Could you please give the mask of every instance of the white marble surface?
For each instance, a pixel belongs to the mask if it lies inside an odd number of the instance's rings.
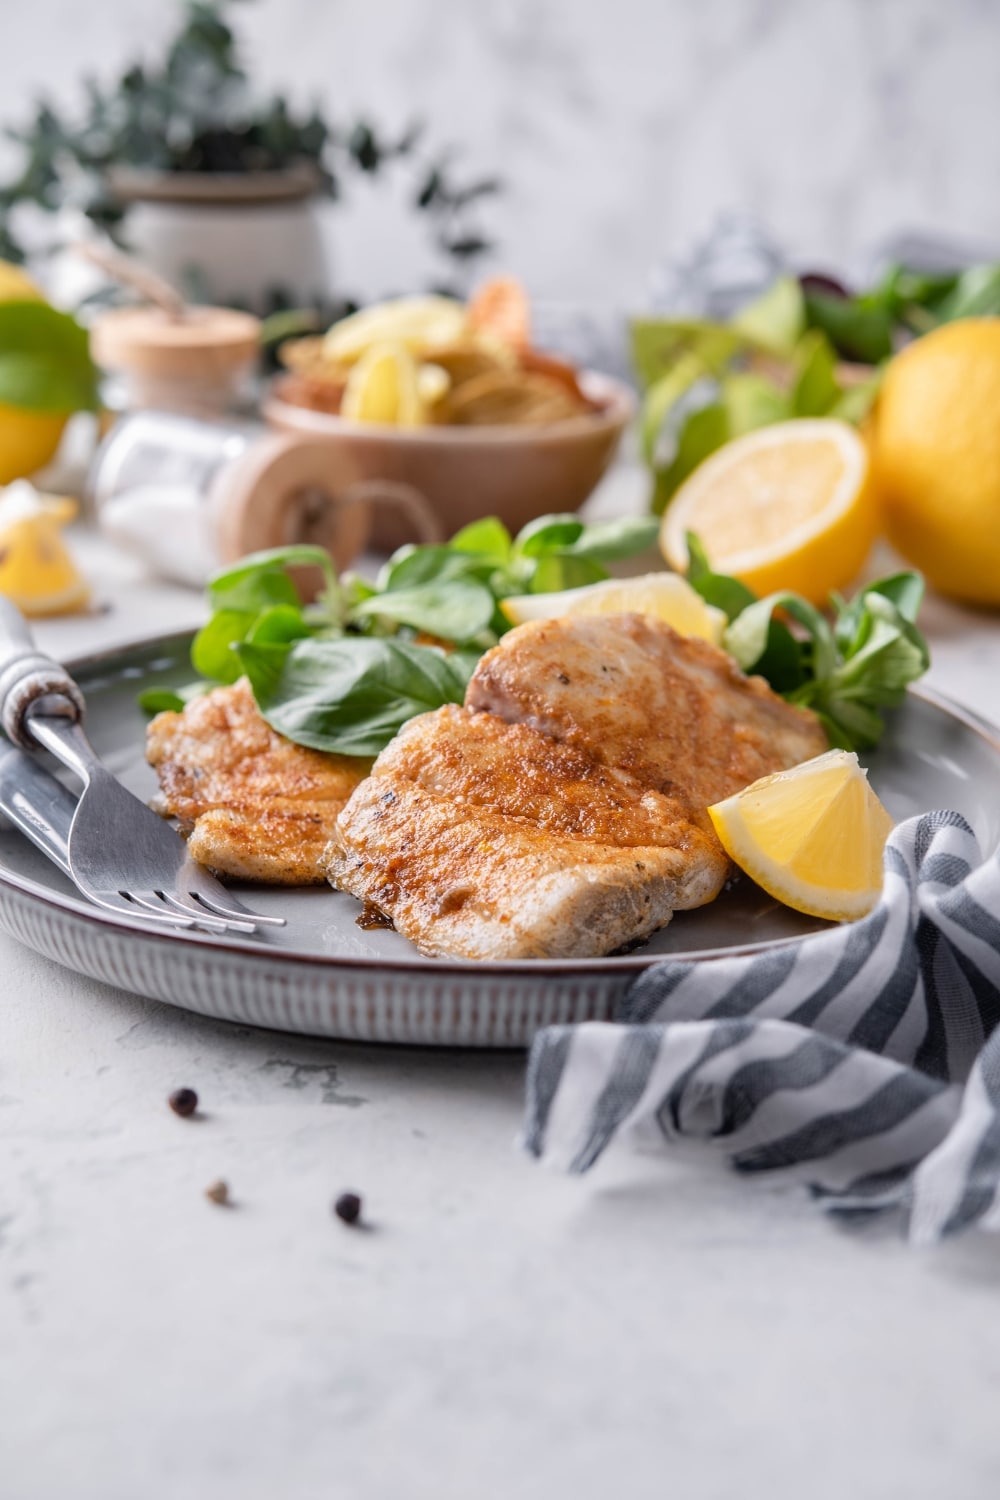
[[[844,1500],[994,1500],[1000,1469],[1000,1242],[984,1235],[915,1254],[889,1225],[851,1233],[833,1226],[795,1186],[736,1179],[702,1154],[662,1160],[612,1153],[583,1181],[551,1175],[513,1150],[522,1102],[523,1058],[327,1044],[215,1023],[83,980],[0,937],[0,1496],[10,1500],[528,1500],[681,1497],[685,1500]],[[90,621],[44,623],[37,632],[47,648],[71,652],[185,623],[198,616],[195,596],[153,584],[91,542],[84,551],[113,610]],[[939,686],[1000,718],[1000,623],[932,600],[928,613]],[[345,1187],[363,1192],[371,1230],[349,1230],[330,1214],[331,1199]],[[205,1118],[178,1120],[164,1100],[180,1084],[199,1090]],[[606,487],[596,509],[634,501],[642,482],[626,470]],[[220,1175],[230,1182],[237,1206],[218,1209],[202,1193]]]
[[[836,266],[854,264],[876,239],[898,230],[942,230],[1000,254],[1000,129],[1000,3],[985,0],[616,0],[382,0],[375,6],[340,0],[262,0],[232,9],[256,73],[267,86],[288,89],[301,102],[319,98],[337,120],[365,112],[392,130],[423,116],[437,142],[459,145],[462,170],[503,173],[510,189],[485,218],[502,240],[502,256],[540,298],[633,307],[644,299],[650,266],[704,232],[721,211],[743,206],[758,213],[797,259]],[[80,76],[91,70],[111,78],[126,60],[152,53],[175,24],[176,7],[159,0],[37,0],[31,5],[0,6],[5,69],[1,121],[12,122],[41,93],[64,104],[79,96]],[[430,270],[424,231],[402,207],[411,184],[351,183],[328,223],[339,285],[370,296],[409,286]]]

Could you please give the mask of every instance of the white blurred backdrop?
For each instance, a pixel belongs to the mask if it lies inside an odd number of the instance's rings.
[[[338,118],[362,112],[393,129],[422,116],[438,141],[460,143],[462,170],[503,175],[508,189],[482,216],[502,244],[495,261],[517,272],[540,298],[592,305],[641,306],[653,265],[702,236],[724,210],[750,208],[802,266],[857,269],[872,245],[896,230],[944,232],[983,252],[1000,254],[1000,2],[994,0],[463,0],[260,0],[232,7],[252,68],[264,86],[286,88],[298,102],[316,98]],[[172,0],[0,0],[0,44],[5,63],[0,125],[15,121],[41,93],[63,104],[77,98],[82,73],[105,74],[155,47],[177,23]],[[371,296],[432,275],[423,227],[402,206],[402,183],[353,183],[326,223],[340,289]]]

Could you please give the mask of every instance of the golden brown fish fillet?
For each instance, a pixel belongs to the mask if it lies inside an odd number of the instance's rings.
[[[648,936],[678,911],[715,898],[729,867],[705,808],[764,775],[825,750],[827,740],[815,716],[785,704],[759,679],[748,679],[717,648],[678,636],[670,627],[635,615],[541,621],[519,627],[482,659],[470,684],[464,709],[445,708],[413,720],[383,753],[337,819],[329,875],[333,884],[377,906],[425,953],[474,958],[598,956]]]
[[[636,614],[607,617],[580,617],[532,622],[513,630],[479,661],[464,700],[469,708],[488,711],[508,721],[528,724],[563,742],[586,746],[603,764],[627,769],[661,791],[676,786],[698,812],[760,778],[827,750],[827,737],[814,713],[785,703],[761,677],[746,677],[729,655],[709,643],[677,634],[669,625]]]
[[[261,717],[246,679],[232,686],[218,688],[191,702],[181,713],[164,712],[149,724],[146,756],[158,773],[161,790],[156,810],[179,820],[193,858],[217,872],[241,879],[284,885],[320,884],[324,881],[323,854],[339,812],[368,769],[369,762],[303,748],[278,735]]]
[[[629,774],[607,770],[587,751],[563,745],[527,726],[509,725],[492,715],[452,706],[413,719],[377,759],[371,777],[358,788],[338,821],[331,852],[331,883],[378,907],[426,954],[483,958],[554,957],[607,952],[627,941],[644,938],[668,920],[673,910],[698,906],[719,893],[729,862],[713,834],[696,826],[684,804],[645,786]]]

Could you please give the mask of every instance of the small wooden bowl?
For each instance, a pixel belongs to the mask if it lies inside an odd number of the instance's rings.
[[[580,375],[580,386],[598,409],[544,426],[430,426],[411,430],[359,422],[282,401],[274,392],[264,403],[264,418],[278,430],[325,438],[337,451],[338,459],[351,470],[376,506],[372,542],[387,549],[409,540],[427,540],[430,528],[443,540],[476,518],[496,514],[513,533],[540,514],[576,511],[593,490],[611,462],[620,439],[636,410],[636,396],[626,384],[589,370]]]

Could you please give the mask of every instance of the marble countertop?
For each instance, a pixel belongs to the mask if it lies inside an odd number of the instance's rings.
[[[220,1024],[82,979],[0,936],[0,1492],[5,1500],[340,1500],[483,1500],[679,1496],[686,1500],[955,1498],[993,1500],[1000,1474],[1000,1242],[984,1235],[914,1254],[889,1224],[846,1232],[824,1218],[798,1186],[737,1179],[702,1155],[651,1159],[612,1152],[582,1181],[549,1174],[513,1149],[522,1103],[524,1057],[325,1043]],[[70,654],[197,621],[196,595],[156,584],[93,541],[83,549],[109,611],[81,622],[45,622],[37,633],[46,649]],[[931,599],[926,616],[937,688],[1000,720],[1000,621]],[[363,1193],[369,1228],[351,1230],[331,1214],[332,1199],[346,1187]],[[198,1089],[205,1117],[179,1120],[164,1101],[181,1084]],[[231,1183],[235,1206],[216,1208],[203,1192],[219,1176]]]

